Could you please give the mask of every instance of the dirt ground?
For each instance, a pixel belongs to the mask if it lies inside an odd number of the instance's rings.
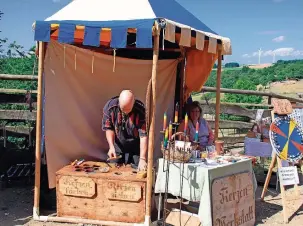
[[[83,224],[68,224],[45,222],[37,222],[32,220],[33,193],[33,189],[30,187],[17,187],[13,188],[8,188],[0,192],[0,226],[14,226],[18,225],[35,226],[65,226],[69,225],[73,226],[75,225],[79,226]],[[275,189],[271,189],[266,195],[265,202],[260,202],[260,195],[262,191],[262,187],[259,186],[256,195],[256,225],[283,225],[282,203],[280,194]],[[303,197],[302,186],[300,186],[301,196],[299,197],[296,196],[293,188],[288,189],[286,193],[287,205],[287,210],[290,221],[288,225],[291,226],[296,226],[303,225],[303,207],[302,203]]]
[[[272,66],[272,63],[263,63],[265,64],[262,64],[258,65],[260,64],[254,65],[248,65],[249,68],[254,69],[261,69]]]
[[[275,82],[270,84],[270,86],[269,91],[272,92],[280,94],[298,98],[297,92],[298,93],[302,93],[303,91],[302,86],[303,88],[303,80],[297,81],[293,80],[289,80],[291,81]]]

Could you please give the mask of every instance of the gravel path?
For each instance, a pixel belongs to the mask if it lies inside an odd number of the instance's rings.
[[[0,225],[11,226],[15,225],[38,226],[65,226],[70,225],[72,226],[77,225],[79,226],[83,224],[67,224],[47,222],[36,222],[32,220],[33,192],[32,188],[28,187],[23,188],[8,188],[0,192]],[[281,197],[276,191],[271,189],[271,192],[268,192],[264,202],[261,202],[259,197],[262,191],[262,187],[258,187],[256,198],[256,216],[257,220],[256,225],[268,225],[272,226],[277,225],[284,225],[282,212]],[[288,226],[296,226],[303,225],[303,196],[297,197],[296,196],[292,187],[286,191],[287,209],[290,220]],[[302,186],[300,186],[300,190],[302,191]]]

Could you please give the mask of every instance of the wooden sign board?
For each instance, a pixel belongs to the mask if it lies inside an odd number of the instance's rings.
[[[104,184],[104,189],[105,195],[108,199],[115,200],[133,201],[137,202],[138,201],[142,198],[142,190],[141,185],[133,182],[132,183],[128,182],[118,181],[106,181]]]
[[[62,176],[59,180],[59,190],[62,194],[70,196],[90,197],[94,196],[96,192],[96,188],[95,183],[91,178],[84,177],[66,176]]]
[[[251,173],[247,172],[233,175],[222,178],[214,179],[212,186],[212,220],[214,226],[230,225],[245,226],[253,226],[255,222],[255,207],[254,190]]]
[[[291,104],[289,100],[285,99],[280,99],[272,98],[272,102],[274,113],[281,115],[291,114],[293,111],[292,105]]]
[[[289,167],[282,167],[278,169],[279,175],[280,183],[285,186],[290,185],[300,184],[299,183],[299,179],[298,175],[297,168],[296,166],[291,166]]]

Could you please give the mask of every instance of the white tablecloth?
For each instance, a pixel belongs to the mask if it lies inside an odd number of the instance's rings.
[[[200,202],[199,211],[198,215],[203,226],[212,226],[212,221],[211,198],[210,191],[212,182],[214,179],[243,172],[251,172],[254,178],[252,178],[255,190],[257,187],[257,183],[252,168],[252,163],[250,159],[246,159],[235,163],[220,165],[206,165],[202,163],[188,163],[184,164],[180,163],[169,163],[169,169],[168,190],[167,192],[175,196],[181,197],[190,201]],[[158,167],[155,188],[155,193],[165,193],[166,181],[167,161],[163,159],[158,159]],[[183,172],[183,183],[181,184],[182,179],[181,172]]]

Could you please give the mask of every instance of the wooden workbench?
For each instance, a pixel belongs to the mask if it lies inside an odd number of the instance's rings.
[[[63,168],[56,173],[57,192],[57,215],[61,217],[74,217],[99,220],[120,222],[137,223],[144,222],[145,210],[146,179],[141,179],[136,177],[136,171],[129,166],[123,166],[118,168],[113,165],[111,165],[109,172],[105,173],[99,172],[99,167],[109,166],[105,163],[85,162],[80,165],[81,171],[74,166],[69,165]],[[93,172],[85,172],[86,168],[84,167],[92,167]]]

